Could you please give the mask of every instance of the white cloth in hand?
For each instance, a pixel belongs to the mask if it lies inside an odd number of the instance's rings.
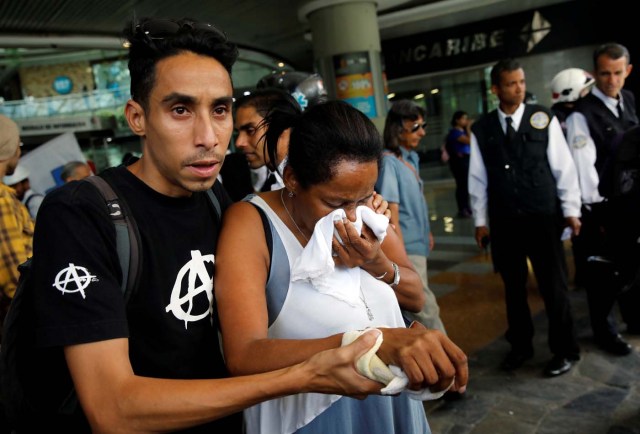
[[[308,280],[318,292],[332,296],[353,306],[359,306],[360,282],[360,268],[336,267],[332,256],[332,241],[335,229],[334,222],[345,218],[347,213],[342,209],[338,209],[319,220],[316,224],[311,238],[300,255],[295,262],[292,268],[291,277],[292,281],[303,281]],[[364,223],[371,229],[382,244],[389,222],[388,218],[365,206],[359,206],[356,210],[356,220],[353,224],[360,235]]]
[[[417,400],[434,400],[440,398],[453,385],[453,381],[446,389],[438,392],[432,392],[427,388],[417,391],[411,390],[407,388],[409,382],[408,378],[402,369],[394,365],[386,365],[376,354],[383,341],[382,333],[380,333],[374,345],[357,361],[356,366],[359,373],[368,378],[386,385],[380,392],[384,395],[395,395],[404,391],[408,392],[410,398]],[[342,339],[342,346],[346,346],[368,331],[373,330],[370,328],[363,330],[344,332]]]

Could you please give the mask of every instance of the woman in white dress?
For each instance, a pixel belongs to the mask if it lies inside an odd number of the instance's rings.
[[[276,112],[268,116],[267,146],[276,142],[284,130],[291,128],[288,161],[283,174],[285,189],[263,193],[233,205],[225,215],[218,247],[215,286],[226,363],[231,373],[237,375],[266,371],[289,366],[323,350],[341,346],[345,332],[375,327],[382,331],[383,341],[376,354],[384,363],[401,368],[408,380],[407,389],[441,391],[452,385],[453,390],[464,391],[468,375],[465,354],[442,333],[419,326],[406,329],[399,307],[418,312],[424,301],[421,281],[408,258],[401,241],[390,226],[381,237],[365,224],[358,233],[359,214],[366,215],[359,206],[371,204],[383,149],[381,137],[369,119],[349,104],[333,101],[313,106],[301,115],[288,117]],[[305,393],[256,405],[245,412],[248,433],[398,433],[430,433],[422,403],[403,392],[395,396],[373,395],[361,400],[329,394]],[[347,218],[336,221],[335,230],[342,242],[330,232],[328,241],[337,273],[351,273],[349,278],[329,290],[321,290],[316,278],[296,279],[307,245],[313,249],[322,237],[315,224],[341,208]]]

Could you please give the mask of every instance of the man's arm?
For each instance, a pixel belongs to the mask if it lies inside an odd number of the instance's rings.
[[[65,356],[82,407],[94,432],[150,432],[171,431],[206,423],[233,413],[263,401],[285,395],[304,392],[333,393],[361,398],[369,394],[378,394],[383,385],[367,379],[356,372],[354,362],[374,344],[377,332],[366,334],[349,346],[319,353],[305,361],[283,369],[261,374],[223,379],[193,380],[177,380],[143,377],[134,375],[129,359],[127,339],[115,339],[65,347]]]
[[[567,140],[577,171],[582,202],[588,204],[601,202],[604,198],[598,192],[599,178],[595,165],[597,156],[595,143],[591,137],[587,120],[583,114],[578,112],[574,112],[566,119],[567,133]]]
[[[476,227],[487,227],[487,208],[488,204],[487,191],[488,182],[486,169],[483,160],[478,144],[476,136],[472,133],[471,138],[469,171],[468,180],[468,186],[471,206]]]
[[[571,227],[574,235],[578,235],[580,230],[580,222],[578,218],[581,214],[580,210],[581,206],[580,191],[577,172],[563,133],[557,118],[554,116],[549,126],[549,139],[547,149],[547,156],[551,170],[556,182],[557,195],[561,202],[562,211],[564,216],[567,220],[567,225]]]
[[[549,140],[547,150],[547,156],[552,173],[556,181],[557,187],[557,195],[561,202],[564,216],[572,216],[579,217],[581,204],[580,193],[577,170],[557,118],[554,116],[549,126]]]

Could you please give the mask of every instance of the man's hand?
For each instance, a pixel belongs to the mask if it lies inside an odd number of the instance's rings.
[[[478,226],[480,227],[476,227],[475,233],[475,237],[478,247],[483,248],[484,250],[485,247],[483,239],[488,241],[489,239],[489,230],[487,226]]]
[[[409,380],[409,388],[413,390],[420,390],[428,387],[433,392],[444,390],[453,382],[454,383],[450,390],[462,393],[466,390],[469,375],[467,358],[462,350],[440,331],[427,329],[420,323],[414,322],[410,328],[381,328],[383,335],[383,342],[377,354],[385,363],[395,365],[403,369]]]
[[[566,217],[565,220],[566,221],[566,225],[572,229],[572,232],[573,236],[578,236],[580,232],[581,226],[581,222],[579,218],[575,217]]]
[[[364,399],[368,394],[379,394],[384,385],[378,382],[368,379],[357,372],[356,367],[357,360],[362,356],[375,344],[379,331],[373,330],[364,334],[347,346],[321,352],[316,354],[300,365],[308,371],[308,378],[312,379],[304,390],[308,392],[317,392],[344,395],[360,399]]]

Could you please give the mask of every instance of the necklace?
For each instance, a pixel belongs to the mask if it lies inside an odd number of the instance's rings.
[[[305,235],[299,227],[289,211],[284,201],[283,196],[284,189],[282,189],[280,194],[281,202],[286,212],[290,219],[293,223],[295,227],[302,236],[306,241],[307,242],[309,242],[309,238]]]
[[[369,321],[373,321],[374,317],[374,316],[369,306],[368,305],[362,289],[362,287],[360,287],[360,292],[361,294],[360,299],[363,301],[366,311]]]

